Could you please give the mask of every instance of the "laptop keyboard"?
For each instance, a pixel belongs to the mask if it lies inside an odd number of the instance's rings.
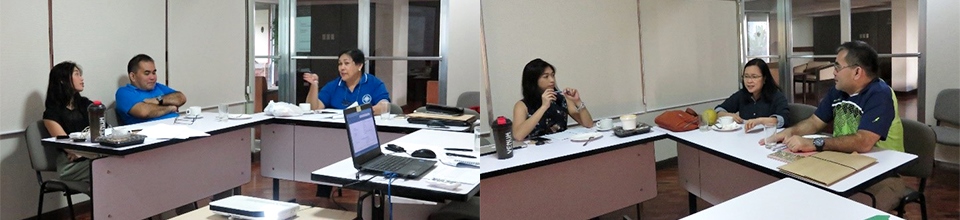
[[[384,155],[379,162],[371,165],[371,169],[387,171],[391,171],[395,172],[399,170],[407,164],[411,163],[415,161],[415,159],[407,157],[403,157],[393,156]]]

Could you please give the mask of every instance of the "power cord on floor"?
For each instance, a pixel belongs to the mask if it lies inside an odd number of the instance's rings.
[[[331,197],[329,199],[338,207],[342,210],[347,211],[348,211],[345,207],[338,203],[335,198]]]

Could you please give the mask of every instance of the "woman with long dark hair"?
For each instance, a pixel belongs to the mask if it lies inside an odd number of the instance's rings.
[[[576,89],[568,88],[560,90],[556,86],[555,74],[556,68],[552,65],[538,58],[527,63],[524,68],[521,84],[523,99],[517,102],[514,107],[512,133],[514,139],[520,140],[563,131],[567,129],[567,116],[571,117],[581,125],[588,128],[594,125],[590,114]]]
[[[761,59],[752,59],[746,63],[741,76],[743,80],[742,84],[743,88],[737,91],[722,103],[715,108],[718,117],[725,116],[732,116],[735,122],[744,124],[745,130],[749,130],[757,125],[766,124],[776,124],[778,129],[787,126],[791,123],[786,121],[786,117],[789,113],[787,105],[787,99],[776,84],[766,62]]]
[[[54,66],[50,72],[43,116],[43,123],[51,136],[60,136],[75,132],[81,132],[89,125],[87,107],[93,102],[89,99],[80,95],[84,88],[83,74],[81,69],[75,62],[65,61]],[[90,181],[90,161],[74,152],[64,151],[57,158],[57,169],[61,179],[77,181]]]

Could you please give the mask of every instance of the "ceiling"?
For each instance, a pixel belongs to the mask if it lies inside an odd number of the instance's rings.
[[[791,0],[791,6],[793,17],[815,17],[839,14],[840,0]],[[853,12],[869,11],[888,10],[891,8],[891,0],[851,0],[851,8]],[[777,0],[745,0],[745,10],[749,12],[763,12],[776,13],[776,8]]]

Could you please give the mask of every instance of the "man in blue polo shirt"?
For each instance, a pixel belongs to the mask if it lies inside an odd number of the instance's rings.
[[[814,115],[775,135],[775,139],[786,144],[789,150],[795,152],[823,151],[856,152],[863,153],[873,151],[874,147],[903,152],[903,127],[898,114],[897,101],[892,89],[882,80],[878,78],[878,56],[875,50],[861,40],[841,44],[834,64],[836,85],[821,101]],[[894,174],[863,190],[875,197],[874,207],[881,210],[892,210],[898,203],[905,185],[898,175]],[[799,135],[812,134],[826,127],[831,120],[834,124],[832,138],[821,138],[807,139]]]
[[[381,114],[385,112],[389,112],[390,106],[389,107],[390,98],[383,82],[374,76],[369,74],[362,73],[362,69],[365,61],[364,55],[360,50],[352,49],[341,53],[338,61],[339,77],[325,84],[322,89],[318,89],[318,76],[313,73],[304,73],[303,79],[311,84],[306,102],[310,103],[313,109],[322,109],[326,108],[343,109],[352,105],[359,105],[368,104],[373,105],[374,114]]]
[[[157,71],[154,60],[150,57],[144,54],[139,54],[132,58],[128,63],[127,69],[130,83],[125,86],[118,89],[115,94],[116,104],[116,112],[123,124],[133,124],[160,119],[177,117],[178,108],[186,103],[186,98],[184,94],[157,82]]]

